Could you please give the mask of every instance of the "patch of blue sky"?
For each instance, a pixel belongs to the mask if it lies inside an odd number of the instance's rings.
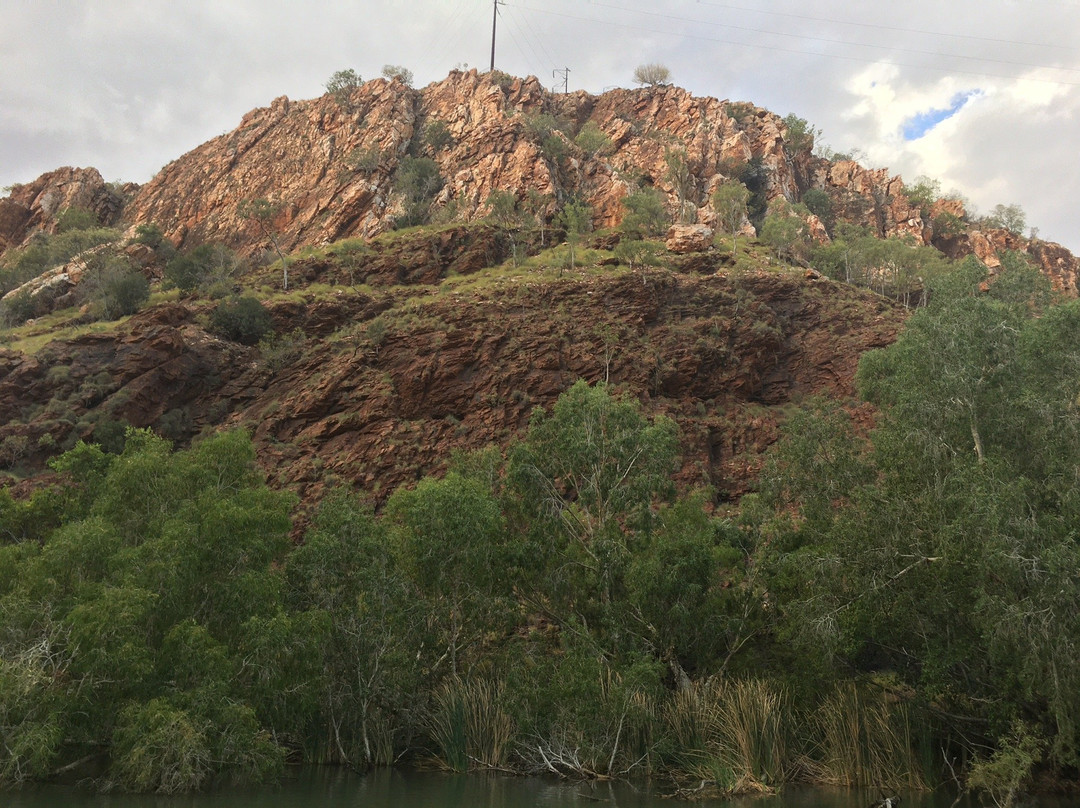
[[[921,138],[939,124],[952,117],[960,111],[970,99],[981,94],[977,89],[955,95],[947,108],[934,109],[914,115],[906,120],[902,126],[902,132],[905,141],[912,141]]]

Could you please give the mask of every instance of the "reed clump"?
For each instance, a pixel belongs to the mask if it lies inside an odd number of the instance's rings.
[[[439,749],[441,764],[452,771],[465,772],[472,767],[499,768],[506,765],[509,751],[514,735],[513,721],[500,705],[503,699],[502,683],[483,679],[469,680],[452,679],[442,684],[434,693],[434,704],[430,721],[431,734]]]
[[[789,695],[783,687],[767,680],[751,679],[733,682],[714,680],[696,683],[676,694],[669,704],[665,718],[676,748],[675,765],[693,778],[713,783],[719,790],[731,793],[743,793],[768,791],[786,782],[794,772],[791,740],[795,735],[796,715]]]
[[[861,689],[853,682],[840,683],[814,714],[813,721],[818,733],[818,746],[808,766],[814,780],[825,783],[848,786],[868,786],[898,789],[924,790],[927,786],[914,744],[913,720],[908,704],[882,690]]]

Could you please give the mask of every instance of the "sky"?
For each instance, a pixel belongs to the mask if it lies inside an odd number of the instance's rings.
[[[923,175],[939,181],[942,191],[962,194],[977,213],[989,213],[996,204],[1018,204],[1041,237],[1080,251],[1080,0],[908,0],[904,4],[837,0],[507,0],[497,6],[496,67],[513,75],[537,75],[548,87],[563,86],[562,70],[569,69],[568,88],[593,92],[633,85],[634,68],[646,62],[667,65],[673,82],[698,95],[753,103],[782,115],[795,113],[822,131],[818,141],[838,152],[855,152],[864,165],[891,170],[910,182]],[[164,165],[211,138],[234,129],[248,110],[269,105],[276,96],[304,99],[319,96],[332,73],[350,67],[366,79],[376,77],[387,63],[412,69],[417,88],[441,79],[453,68],[489,68],[494,0],[0,0],[0,187],[27,181],[62,165],[95,166],[107,180],[146,182]]]

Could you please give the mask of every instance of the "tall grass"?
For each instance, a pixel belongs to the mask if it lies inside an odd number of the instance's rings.
[[[794,770],[791,752],[795,716],[789,696],[783,688],[769,681],[752,679],[743,681],[697,683],[675,695],[666,713],[667,726],[677,747],[677,765],[696,778],[714,782],[722,789],[733,792],[753,791],[778,786],[790,778]]]
[[[454,771],[466,772],[473,763],[485,767],[501,767],[506,764],[510,745],[514,734],[513,722],[500,705],[502,697],[502,683],[483,680],[465,681],[454,679],[446,682],[435,691],[431,722],[432,735],[439,748],[443,765]]]
[[[811,767],[816,780],[839,785],[889,788],[926,789],[926,783],[914,743],[912,719],[908,706],[882,691],[871,692],[859,689],[853,682],[838,684],[813,717],[820,736],[818,753]]]

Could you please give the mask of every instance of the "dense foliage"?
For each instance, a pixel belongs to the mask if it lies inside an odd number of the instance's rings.
[[[385,766],[410,755],[433,758],[453,770],[492,766],[576,776],[615,776],[655,771],[727,791],[803,778],[884,788],[923,788],[959,773],[986,792],[1012,799],[1035,766],[1068,773],[1080,765],[1076,524],[1080,515],[1080,419],[1080,302],[1055,303],[1038,275],[1013,255],[994,279],[973,259],[931,277],[927,295],[897,344],[865,356],[858,375],[860,394],[880,411],[870,434],[837,403],[808,402],[792,414],[763,474],[761,490],[725,516],[713,512],[707,491],[675,496],[678,438],[672,420],[644,417],[638,403],[600,385],[574,384],[549,411],[536,410],[527,431],[511,449],[455,456],[446,475],[395,491],[378,514],[351,492],[327,495],[298,544],[289,541],[291,497],[268,490],[255,472],[252,445],[242,433],[219,434],[178,453],[149,432],[131,430],[118,457],[82,443],[54,461],[62,482],[22,501],[0,492],[0,780],[9,784],[87,767],[109,785],[166,792],[197,788],[224,776],[250,780],[272,776],[287,758]]]

